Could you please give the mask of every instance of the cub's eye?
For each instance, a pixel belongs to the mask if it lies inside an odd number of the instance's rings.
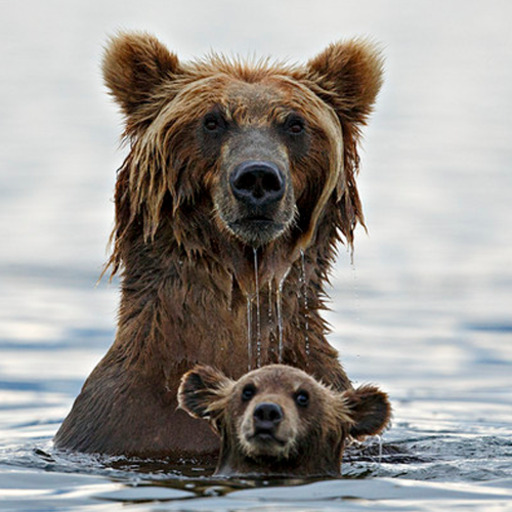
[[[296,404],[301,407],[306,407],[309,403],[309,395],[306,391],[302,390],[296,393],[295,398]]]
[[[222,130],[226,127],[226,123],[219,112],[213,112],[208,114],[204,117],[203,124],[204,129],[208,132],[213,133],[218,132]]]
[[[302,117],[295,115],[291,115],[287,120],[285,124],[285,128],[287,132],[293,135],[299,135],[305,131],[305,122]]]
[[[244,401],[248,401],[252,399],[256,393],[256,389],[254,385],[252,384],[248,384],[243,388],[242,393],[242,400]]]

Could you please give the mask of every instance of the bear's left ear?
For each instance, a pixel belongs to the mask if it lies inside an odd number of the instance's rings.
[[[148,107],[154,108],[158,103],[158,98],[154,97],[156,89],[165,81],[173,79],[183,71],[176,54],[172,53],[154,37],[146,33],[128,32],[121,32],[110,40],[105,52],[102,69],[105,83],[127,117],[136,116],[139,122],[143,121],[150,113]]]
[[[320,91],[315,91],[324,101],[332,106],[340,118],[356,124],[365,124],[368,116],[371,112],[374,103],[383,81],[383,59],[380,51],[375,44],[363,39],[356,39],[332,44],[321,53],[307,63],[308,78],[320,87]]]
[[[203,419],[212,419],[218,411],[222,403],[222,399],[228,397],[231,388],[234,382],[219,371],[209,366],[201,365],[197,365],[191,370],[183,375],[178,391],[178,401],[179,407],[187,412],[192,416]]]
[[[349,414],[353,422],[350,428],[349,432],[352,437],[358,438],[370,435],[376,435],[382,432],[389,423],[391,416],[391,406],[387,394],[373,386],[366,385],[356,389],[348,390],[343,393],[345,400],[345,404],[349,409]]]

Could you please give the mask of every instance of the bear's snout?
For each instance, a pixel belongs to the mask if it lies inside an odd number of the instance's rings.
[[[253,412],[253,419],[255,435],[264,434],[273,434],[276,428],[284,418],[284,414],[282,408],[277,404],[269,402],[264,402],[256,406]]]
[[[264,216],[265,209],[277,203],[283,198],[286,187],[286,182],[284,174],[275,163],[268,161],[253,161],[249,160],[241,163],[235,167],[230,176],[230,186],[234,196],[237,200],[245,204],[252,216],[259,217]]]
[[[296,214],[295,198],[291,175],[289,150],[272,128],[241,127],[228,135],[222,147],[220,167],[222,176],[213,190],[214,210],[218,215],[222,225],[246,244],[258,247],[269,243],[284,233],[291,225]]]
[[[246,408],[241,421],[239,435],[240,445],[245,455],[251,457],[272,457],[278,459],[287,458],[297,442],[299,419],[293,405],[286,400],[281,400],[274,394],[265,396],[264,390],[260,390],[262,395],[259,401]]]

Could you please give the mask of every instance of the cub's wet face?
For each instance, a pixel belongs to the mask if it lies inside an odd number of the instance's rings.
[[[183,376],[178,393],[179,406],[193,416],[210,420],[211,427],[221,436],[221,452],[216,474],[231,475],[253,474],[282,475],[339,475],[344,441],[348,435],[359,438],[380,433],[388,424],[391,410],[387,396],[377,388],[369,386],[339,392],[325,386],[301,370],[286,365],[269,365],[250,372],[235,382],[220,372],[210,367],[199,365]]]
[[[316,396],[315,382],[306,375],[283,379],[277,373],[269,379],[253,374],[241,379],[236,385],[228,407],[230,417],[234,419],[234,428],[241,450],[246,456],[254,458],[262,457],[287,458],[296,451],[301,442],[311,436],[322,404],[321,397]]]

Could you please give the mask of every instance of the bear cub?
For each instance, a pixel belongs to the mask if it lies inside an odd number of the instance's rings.
[[[210,366],[198,365],[184,375],[178,393],[179,406],[194,417],[206,419],[221,439],[221,449],[215,475],[230,476],[279,476],[294,477],[317,476],[339,476],[345,439],[349,436],[357,438],[381,433],[389,423],[391,410],[387,395],[376,387],[368,385],[340,392],[324,385],[303,371],[289,366],[274,364],[251,371],[235,381]]]

